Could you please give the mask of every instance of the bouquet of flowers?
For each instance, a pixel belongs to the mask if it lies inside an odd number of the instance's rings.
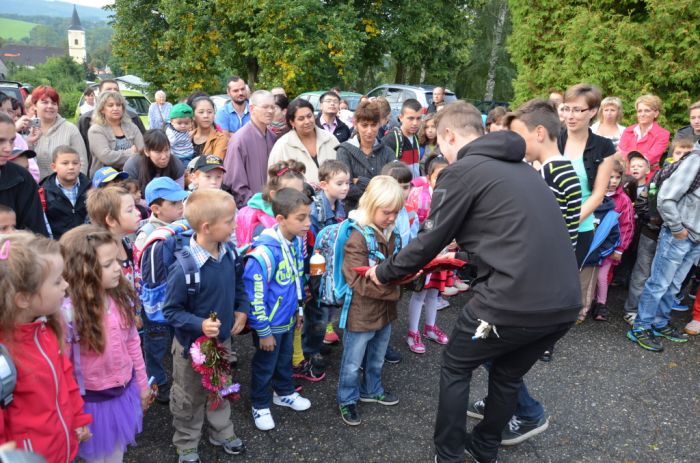
[[[234,383],[229,359],[229,350],[215,338],[201,336],[195,340],[189,350],[194,370],[201,374],[203,387],[210,392],[209,397],[210,409],[216,409],[224,398],[232,401],[240,399],[240,384]],[[212,312],[210,316],[211,321],[216,321],[216,313]]]

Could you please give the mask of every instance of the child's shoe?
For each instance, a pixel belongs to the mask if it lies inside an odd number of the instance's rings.
[[[454,287],[457,288],[458,291],[463,292],[469,291],[470,287],[470,285],[466,283],[459,279],[455,279],[454,283]]]
[[[663,351],[663,347],[656,337],[654,333],[651,329],[640,329],[642,328],[635,329],[633,328],[627,332],[627,338],[639,345],[642,348],[654,352],[659,352]]]
[[[208,441],[213,445],[218,447],[222,447],[225,452],[232,455],[240,455],[246,451],[246,447],[242,440],[238,437],[234,436],[230,438],[219,441],[210,436]]]
[[[198,454],[197,447],[192,449],[178,450],[178,463],[200,463],[200,459]]]
[[[460,292],[459,291],[456,287],[453,286],[449,287],[445,287],[442,291],[442,295],[446,297],[451,297],[456,295]]]
[[[430,340],[439,344],[444,345],[449,342],[449,337],[436,325],[430,326],[425,324],[423,332],[423,336]]]
[[[266,431],[274,429],[275,424],[273,419],[269,408],[259,409],[252,408],[252,412],[255,424],[258,429],[262,431]]]
[[[421,338],[421,334],[417,331],[410,331],[409,329],[407,337],[407,343],[411,351],[418,354],[422,354],[425,353],[425,346],[422,342]]]
[[[339,406],[341,417],[344,422],[349,425],[354,426],[361,424],[361,418],[359,412],[357,408],[357,404],[351,403],[352,404],[343,405]]]
[[[623,320],[631,326],[635,325],[634,324],[634,320],[636,319],[637,313],[635,312],[626,312],[623,316]]]
[[[605,304],[603,304],[597,303],[595,309],[594,320],[599,321],[607,321],[608,317],[608,312],[609,310]]]
[[[700,321],[696,320],[691,320],[684,328],[684,332],[688,334],[689,335],[694,336],[700,334]]]
[[[284,396],[278,396],[275,392],[273,395],[273,403],[276,405],[290,408],[296,411],[303,411],[307,410],[311,407],[311,403],[307,398],[302,397],[299,393],[295,392],[291,394]]]
[[[402,356],[400,352],[399,352],[390,345],[388,345],[385,354],[385,362],[393,364],[397,364],[401,362],[402,358]]]
[[[331,345],[336,344],[340,342],[340,338],[334,330],[332,324],[328,324],[326,330],[323,341],[324,344]]]
[[[298,365],[293,367],[293,372],[292,377],[297,378],[304,379],[311,382],[317,382],[323,380],[325,377],[325,372],[315,366],[311,360],[305,359]]]
[[[450,306],[450,303],[441,296],[438,296],[437,301],[437,311],[442,310]]]

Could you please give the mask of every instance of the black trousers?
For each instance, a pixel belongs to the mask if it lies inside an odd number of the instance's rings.
[[[434,435],[434,439],[438,461],[442,463],[463,462],[465,445],[469,446],[481,462],[495,461],[503,430],[515,411],[518,391],[525,375],[546,349],[567,333],[574,322],[535,328],[507,326],[496,326],[499,338],[492,332],[487,339],[471,340],[480,322],[471,314],[468,303],[462,310],[443,355],[440,379],[440,395]],[[475,427],[471,436],[466,435],[466,416],[472,372],[486,361],[492,361],[488,384],[488,399],[483,420]]]

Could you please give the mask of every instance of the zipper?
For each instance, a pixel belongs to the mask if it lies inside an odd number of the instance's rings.
[[[280,303],[282,299],[282,296],[279,296],[276,303],[271,312],[268,318],[271,325],[274,318],[274,316],[279,307]]]
[[[58,376],[55,369],[48,356],[45,352],[40,343],[38,337],[39,330],[43,328],[43,323],[42,326],[36,329],[34,337],[35,344],[49,366],[54,379],[55,387],[55,403],[60,422],[63,427],[67,443],[66,450],[66,463],[70,463],[70,435],[69,430],[60,408],[58,399],[59,395],[59,389]]]

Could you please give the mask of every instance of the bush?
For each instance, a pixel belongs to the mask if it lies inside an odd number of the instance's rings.
[[[66,92],[60,93],[60,104],[59,113],[65,118],[75,123],[75,118],[76,108],[79,102],[83,92],[74,92]]]

